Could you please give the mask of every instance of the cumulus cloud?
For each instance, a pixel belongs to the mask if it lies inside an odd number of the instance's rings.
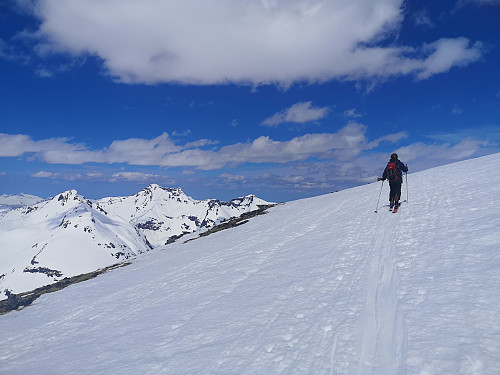
[[[421,79],[425,79],[435,74],[449,71],[453,66],[465,66],[472,62],[480,59],[482,55],[483,46],[481,42],[476,42],[472,44],[470,42],[467,38],[457,38],[453,39],[443,38],[435,42],[427,45],[426,45],[423,50],[429,53],[428,57],[423,61],[420,68],[417,76]]]
[[[110,174],[106,174],[101,172],[73,173],[68,173],[50,172],[42,170],[31,175],[30,177],[60,180],[67,180],[71,181],[78,180],[101,181],[116,182],[143,182],[152,181],[165,180],[168,178],[162,175],[139,172],[125,171]]]
[[[262,124],[267,126],[274,127],[286,122],[293,123],[304,123],[321,119],[325,117],[329,111],[329,107],[313,107],[312,102],[308,101],[309,102],[300,102],[295,104],[288,108],[283,110],[264,120]]]
[[[39,172],[32,174],[31,177],[37,178],[41,178],[59,180],[65,180],[72,181],[84,179],[88,179],[88,174],[74,173],[61,173],[55,172],[39,171]]]
[[[403,0],[277,0],[269,1],[247,0],[173,0],[169,1],[155,0],[98,0],[36,0],[35,14],[40,19],[40,27],[35,34],[39,39],[37,51],[44,55],[60,52],[74,56],[94,55],[100,58],[111,76],[120,82],[153,84],[163,82],[203,85],[233,83],[254,85],[277,84],[286,87],[296,82],[322,82],[333,79],[377,79],[401,74],[417,76],[420,80],[447,71],[455,66],[462,66],[479,59],[482,54],[482,46],[463,38],[434,40],[423,46],[397,46],[394,42],[404,17]]]
[[[396,144],[408,136],[405,132],[388,134],[370,141],[366,135],[366,126],[353,122],[333,133],[315,133],[307,134],[283,141],[274,140],[267,136],[262,136],[251,141],[216,147],[210,141],[201,140],[181,145],[175,144],[166,133],[152,139],[143,139],[135,138],[113,141],[110,146],[97,150],[91,150],[82,145],[63,138],[36,141],[25,135],[0,134],[0,156],[9,157],[19,157],[28,156],[30,161],[36,159],[52,164],[67,164],[74,165],[87,163],[120,164],[163,167],[167,168],[178,167],[189,169],[213,170],[236,166],[247,163],[257,164],[292,165],[299,169],[302,164],[317,161],[328,161],[343,164],[362,161],[365,170],[371,170],[376,167],[373,163],[383,162],[388,155],[377,155],[372,152],[383,143]],[[497,146],[491,142],[467,137],[455,141],[428,144],[420,142],[407,145],[395,150],[405,162],[415,162],[423,168],[472,157]],[[164,178],[160,175],[134,171],[122,171],[107,175],[97,172],[73,173],[59,173],[39,171],[31,177],[72,180],[83,179],[90,180],[142,182]],[[220,175],[225,181],[234,183],[244,181],[242,174],[228,174],[224,173]],[[336,176],[341,176],[342,170],[338,169]],[[367,151],[371,156],[367,158]]]
[[[43,160],[49,163],[66,164],[81,164],[86,162],[107,163],[126,163],[140,165],[157,165],[166,154],[182,150],[183,148],[174,144],[166,132],[161,135],[152,139],[132,138],[124,140],[116,140],[112,142],[110,146],[101,150],[91,150],[80,144],[74,145],[69,143],[64,139],[58,139],[52,140],[52,147],[43,147],[37,150],[35,146],[24,152],[34,152]],[[37,145],[47,141],[41,141],[35,142],[28,139],[24,139],[27,144],[33,143]],[[3,139],[0,136],[0,144]]]
[[[487,141],[470,138],[466,138],[455,144],[446,143],[440,144],[426,144],[422,142],[418,142],[407,146],[402,147],[396,150],[401,160],[408,162],[417,161],[421,164],[432,165],[432,161],[439,161],[441,165],[444,162],[451,162],[469,158],[478,152],[481,147],[486,147],[490,144]]]
[[[201,169],[210,169],[221,168],[225,165],[236,165],[244,163],[285,163],[301,161],[316,157],[323,158],[335,158],[343,160],[353,157],[371,147],[365,135],[366,128],[363,124],[351,123],[335,133],[314,133],[296,137],[288,141],[276,141],[267,136],[262,136],[250,142],[225,146],[216,151],[189,150],[167,156],[163,162],[163,166],[180,166],[188,164]]]
[[[83,145],[75,144],[72,145],[67,143],[68,138],[51,138],[39,141],[32,140],[28,135],[18,134],[15,135],[0,133],[0,157],[12,157],[21,156],[27,153],[46,153],[59,148],[60,153],[73,152],[82,149]]]
[[[344,160],[354,157],[362,152],[373,148],[383,141],[397,142],[404,137],[404,133],[391,134],[370,142],[365,135],[366,126],[356,123],[351,123],[334,133],[313,133],[293,138],[287,141],[276,141],[264,135],[252,141],[207,149],[206,146],[213,146],[217,142],[204,139],[182,145],[175,144],[166,132],[153,139],[134,138],[113,141],[110,146],[99,150],[91,150],[81,144],[72,144],[69,140],[64,138],[35,141],[26,135],[18,135],[0,134],[0,156],[6,157],[32,155],[45,162],[54,164],[113,163],[123,163],[131,165],[147,165],[167,167],[190,167],[207,170],[218,169],[228,165],[237,165],[245,163],[286,163],[306,160],[310,158],[332,158]],[[127,175],[120,175],[121,179]]]
[[[366,135],[366,126],[353,122],[333,133],[315,133],[307,134],[283,141],[276,141],[267,136],[262,136],[251,141],[216,147],[213,141],[201,140],[181,145],[174,143],[166,133],[152,139],[133,138],[113,141],[110,146],[97,150],[88,149],[83,145],[64,138],[47,139],[36,141],[25,135],[0,134],[0,157],[19,157],[28,156],[30,161],[36,159],[52,164],[66,164],[75,165],[87,163],[118,164],[212,170],[249,163],[258,164],[298,164],[315,160],[321,160],[345,163],[355,160],[361,160],[368,151],[372,152],[384,142],[396,144],[408,136],[405,132],[388,134],[370,141]],[[395,150],[406,162],[418,161],[423,167],[468,158],[478,154],[481,149],[496,147],[494,143],[469,137],[462,137],[453,142],[444,142],[428,144],[421,142],[411,144]],[[112,181],[135,181],[139,182],[161,178],[160,175],[138,172],[118,172],[109,177],[96,172],[58,174],[53,172],[40,171],[32,176],[41,178],[88,179]],[[243,176],[224,174],[220,176],[230,182],[235,182]],[[387,155],[381,156],[379,160],[385,160]],[[492,142],[498,139],[492,134]]]

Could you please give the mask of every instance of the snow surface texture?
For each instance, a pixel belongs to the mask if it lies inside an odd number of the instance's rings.
[[[107,198],[95,201],[86,199],[73,190],[62,193],[49,200],[34,205],[11,210],[0,218],[0,299],[6,299],[6,290],[16,293],[33,290],[38,287],[53,283],[66,277],[77,275],[115,264],[170,242],[172,237],[194,232],[212,227],[221,221],[256,209],[268,203],[252,195],[226,202],[215,200],[197,201],[185,195],[181,189],[164,188],[157,185],[151,185],[131,197]]]
[[[409,175],[409,201],[394,215],[385,205],[374,213],[381,182],[318,197],[280,205],[238,227],[183,244],[178,241],[161,251],[150,252],[138,258],[129,266],[39,298],[32,306],[0,316],[0,374],[177,374],[325,374],[500,375],[500,175],[492,173],[500,163],[500,153]],[[384,184],[384,204],[388,203],[388,186]]]

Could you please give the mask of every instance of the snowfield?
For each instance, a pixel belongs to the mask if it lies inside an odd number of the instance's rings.
[[[43,295],[32,306],[0,316],[0,373],[12,375],[51,374],[190,374],[322,374],[499,375],[500,368],[500,174],[491,173],[500,163],[500,153],[408,175],[409,199],[395,215],[387,209],[388,187],[385,183],[378,213],[374,213],[381,182],[317,197],[291,202],[271,208],[267,214],[253,218],[246,224],[186,243],[178,242],[137,258],[132,264],[55,293]]]

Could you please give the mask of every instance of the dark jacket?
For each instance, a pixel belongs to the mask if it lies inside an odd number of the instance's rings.
[[[389,163],[390,162],[396,162],[397,164],[397,166],[401,172],[406,172],[408,171],[408,168],[402,162],[397,159],[390,159]],[[387,178],[387,165],[382,176],[382,180],[384,180],[384,182]],[[396,180],[391,182],[397,182],[402,183],[402,173],[401,174],[401,176]]]

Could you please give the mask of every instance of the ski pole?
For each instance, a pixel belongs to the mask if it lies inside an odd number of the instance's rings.
[[[409,196],[408,189],[408,174],[409,173],[405,172],[406,182],[407,198],[406,203],[408,203],[408,194]]]
[[[381,187],[378,199],[376,208],[375,213],[379,212],[378,211],[378,207],[381,194],[384,182],[382,179],[382,182]]]

